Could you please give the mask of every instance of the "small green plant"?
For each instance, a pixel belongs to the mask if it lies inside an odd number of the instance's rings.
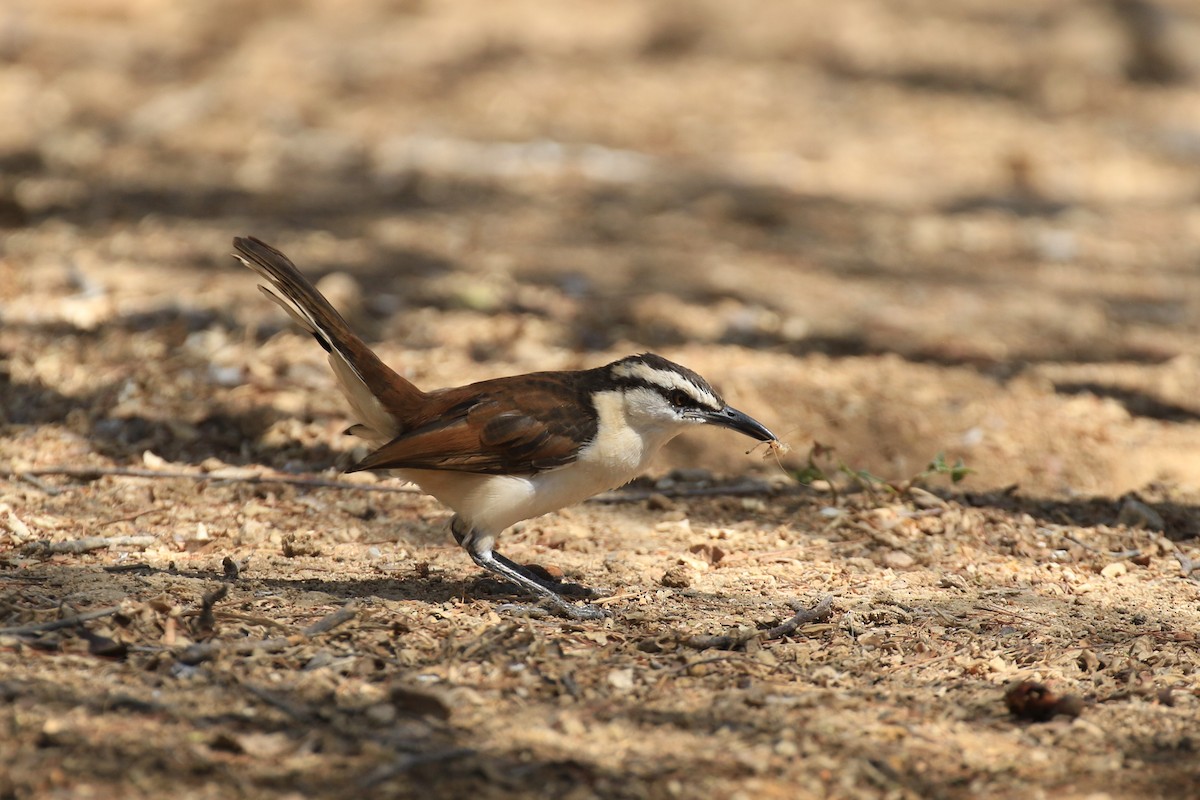
[[[814,441],[803,467],[792,472],[793,477],[801,484],[809,485],[818,480],[828,483],[835,505],[839,500],[839,494],[832,476],[840,474],[845,476],[855,485],[874,496],[878,489],[900,496],[906,495],[916,486],[933,476],[948,476],[952,483],[958,483],[971,472],[960,457],[952,464],[947,462],[944,453],[939,452],[924,470],[903,481],[888,481],[872,474],[867,470],[853,468],[835,456],[835,448]]]
[[[939,452],[929,464],[924,472],[917,475],[913,480],[918,481],[934,475],[947,475],[953,484],[959,482],[973,471],[965,465],[961,458],[957,459],[954,464],[947,464],[944,453]]]

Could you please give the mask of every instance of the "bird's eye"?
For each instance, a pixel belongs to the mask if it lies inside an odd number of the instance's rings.
[[[691,398],[686,392],[677,389],[672,391],[668,395],[668,400],[671,405],[676,408],[683,408],[691,403]]]

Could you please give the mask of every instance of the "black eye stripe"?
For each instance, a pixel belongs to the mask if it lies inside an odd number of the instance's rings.
[[[679,408],[690,406],[695,404],[695,400],[687,393],[680,389],[674,389],[666,393],[666,398],[672,406]]]

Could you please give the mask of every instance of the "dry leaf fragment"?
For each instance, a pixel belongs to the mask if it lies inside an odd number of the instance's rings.
[[[1101,569],[1101,576],[1107,578],[1114,578],[1119,577],[1127,573],[1128,568],[1124,562],[1118,561],[1109,564]]]

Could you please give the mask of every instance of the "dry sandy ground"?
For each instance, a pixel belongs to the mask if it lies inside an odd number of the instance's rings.
[[[9,0],[0,12],[0,648],[0,798],[461,797],[647,798],[1194,797],[1200,782],[1200,582],[1200,546],[1200,16],[1187,0],[1147,7],[1076,0],[735,3],[134,0]],[[317,347],[254,291],[254,278],[227,257],[231,236],[252,233],[285,248],[396,368],[427,387],[534,369],[593,365],[649,348],[691,365],[794,446],[779,464],[732,435],[700,431],[674,444],[641,485],[523,525],[501,540],[507,554],[609,590],[610,620],[583,624],[503,612],[519,596],[483,577],[453,545],[437,503],[387,481],[338,477],[351,458],[346,412]],[[1022,679],[1042,682],[1075,705],[1046,723],[1010,715],[1004,690]],[[782,634],[767,630],[830,593],[833,614]],[[960,484],[923,470],[938,452],[973,470]],[[815,442],[826,480],[801,485]],[[706,635],[731,635],[730,649],[699,648]]]

